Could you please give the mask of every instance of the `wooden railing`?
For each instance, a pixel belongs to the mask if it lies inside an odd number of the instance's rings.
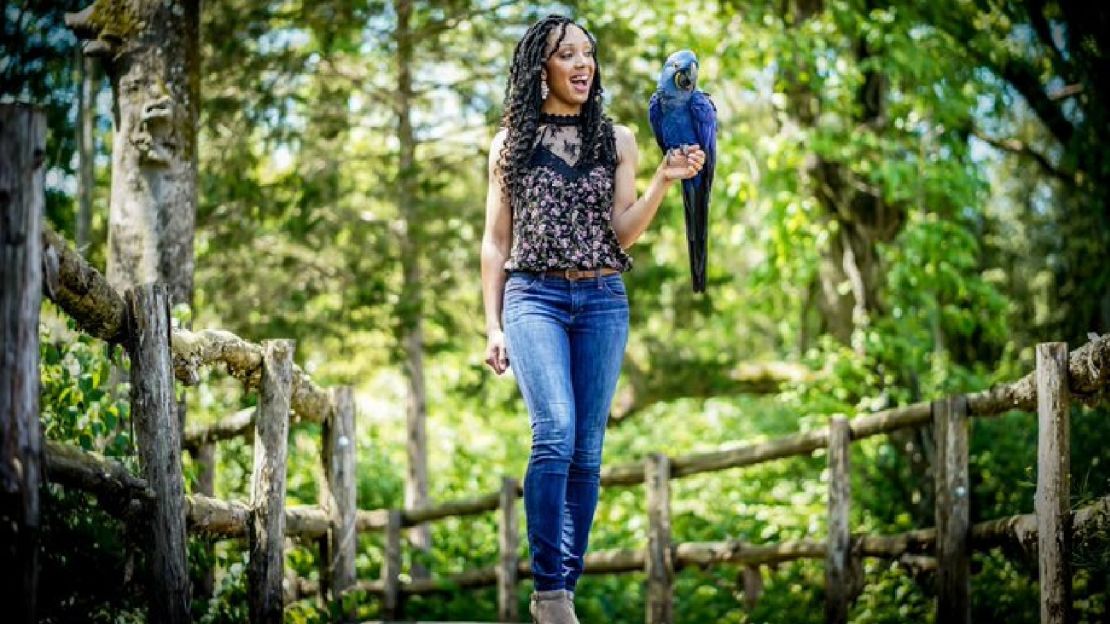
[[[167,623],[187,620],[184,549],[185,532],[249,540],[249,590],[252,621],[279,621],[283,601],[313,594],[330,601],[356,590],[380,596],[385,618],[400,618],[403,596],[497,584],[499,621],[518,621],[516,584],[531,573],[527,561],[519,559],[517,499],[522,495],[518,479],[505,476],[498,491],[415,509],[358,510],[355,492],[355,412],[350,388],[322,389],[292,363],[294,345],[288,341],[249,342],[225,331],[171,329],[164,291],[156,285],[142,286],[122,297],[60,238],[31,218],[0,219],[25,229],[0,239],[25,241],[4,248],[5,258],[22,259],[21,267],[41,262],[44,277],[3,281],[4,342],[25,351],[11,383],[0,387],[0,405],[20,400],[9,389],[38,381],[38,345],[6,340],[9,335],[37,330],[37,316],[8,314],[41,290],[92,336],[127,346],[132,360],[132,409],[143,474],[135,476],[114,460],[49,440],[43,454],[47,479],[97,495],[129,523],[153,523],[151,613]],[[969,622],[969,551],[1008,544],[1039,553],[1042,622],[1064,622],[1069,608],[1068,547],[1075,540],[1091,539],[1110,526],[1110,496],[1074,512],[1069,511],[1068,408],[1070,398],[1095,401],[1110,380],[1110,337],[1097,337],[1069,354],[1064,343],[1038,344],[1036,370],[1015,382],[980,391],[849,418],[833,417],[827,427],[763,442],[673,457],[653,452],[643,460],[607,467],[601,478],[603,487],[646,485],[649,541],[644,549],[589,552],[586,558],[586,574],[647,572],[647,622],[672,622],[673,580],[681,566],[729,563],[754,566],[806,558],[826,560],[826,620],[846,623],[861,557],[895,558],[936,569],[938,577],[937,621]],[[675,543],[670,530],[670,480],[809,454],[827,447],[829,481],[828,538],[756,545],[739,540]],[[851,533],[848,512],[851,506],[849,444],[864,438],[919,426],[933,426],[938,448],[935,473],[936,527],[887,536]],[[1039,429],[1036,513],[970,524],[968,504],[968,418],[992,416],[1012,410],[1037,411]],[[401,580],[401,529],[448,517],[492,512],[500,512],[498,564],[442,578]],[[193,449],[252,432],[256,446],[250,502],[182,494],[180,448]],[[257,409],[239,412],[209,427],[178,432],[172,398],[173,378],[195,385],[202,367],[221,365],[247,389],[261,393]],[[327,481],[318,506],[284,506],[285,451],[290,423],[304,420],[323,423],[322,458]],[[282,595],[284,536],[318,542],[324,562],[320,583],[298,580]],[[384,531],[385,553],[381,579],[355,579],[356,534]],[[13,409],[13,419],[37,420],[37,396],[33,408]],[[41,205],[23,208],[41,215]]]

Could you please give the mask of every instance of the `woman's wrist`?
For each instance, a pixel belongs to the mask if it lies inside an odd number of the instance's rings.
[[[665,171],[667,164],[666,156],[657,167],[652,180],[666,189],[673,185],[676,180],[666,176]]]

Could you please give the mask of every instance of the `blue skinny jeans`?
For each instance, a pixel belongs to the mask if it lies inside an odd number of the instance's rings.
[[[541,274],[513,271],[506,281],[503,304],[503,325],[509,362],[529,413],[532,436],[531,451],[524,483],[524,504],[535,591],[575,588],[584,566],[584,559],[598,498],[603,439],[627,341],[629,308],[621,273],[576,281]]]

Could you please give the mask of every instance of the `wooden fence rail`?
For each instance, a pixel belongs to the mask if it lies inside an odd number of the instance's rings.
[[[124,344],[129,338],[123,298],[108,285],[107,280],[49,227],[44,227],[42,235],[45,294],[78,323],[79,328],[91,335],[111,343]],[[228,374],[242,382],[247,390],[258,390],[262,360],[262,347],[224,330],[204,330],[195,332],[176,327],[170,334],[174,376],[185,385],[194,385],[200,382],[200,370],[206,366],[223,365]],[[294,364],[291,406],[296,420],[323,422],[330,406],[329,393],[315,384],[307,373]]]
[[[670,457],[670,473],[672,478],[755,465],[779,459],[810,455],[813,451],[827,447],[828,431],[822,428],[762,442],[742,445],[721,450]],[[1074,396],[1095,397],[1100,389],[1110,384],[1110,335],[1104,335],[1089,342],[1072,352],[1068,359],[1068,382]],[[1036,411],[1035,373],[1031,373],[1017,381],[980,392],[950,397],[966,401],[967,416],[990,417],[1014,410]],[[849,420],[851,441],[856,441],[898,430],[932,424],[933,402],[920,402],[906,406],[858,416]],[[403,526],[407,527],[452,516],[474,515],[497,510],[499,493],[491,492],[470,498],[444,502],[403,511]],[[601,475],[601,486],[622,486],[642,484],[644,480],[643,462],[631,462],[606,468]],[[385,525],[384,510],[359,512],[359,530],[364,531],[382,530]]]
[[[44,444],[48,479],[114,500],[122,518],[149,526],[153,568],[151,618],[171,622],[187,618],[189,593],[184,581],[186,532],[247,538],[250,547],[249,598],[252,621],[278,621],[284,604],[281,588],[285,536],[320,543],[324,565],[319,583],[299,581],[297,587],[333,601],[355,590],[380,595],[385,617],[401,617],[404,595],[497,584],[499,619],[515,620],[517,580],[530,576],[528,562],[518,558],[516,499],[522,496],[519,481],[506,477],[498,491],[416,509],[358,510],[354,492],[354,410],[350,390],[325,391],[292,362],[292,344],[286,341],[249,342],[226,331],[170,329],[165,299],[157,285],[142,286],[123,298],[50,228],[42,228],[40,259],[35,245],[4,247],[5,267],[42,263],[42,291],[91,335],[126,346],[131,354],[133,402],[142,476],[133,475],[116,461],[53,442]],[[859,582],[859,557],[888,557],[936,568],[939,582],[937,621],[969,621],[969,551],[1003,544],[1039,553],[1042,622],[1066,622],[1070,576],[1067,561],[1071,542],[1096,536],[1110,524],[1110,496],[1071,514],[1069,510],[1068,400],[1096,401],[1110,378],[1110,337],[1096,337],[1070,354],[1061,342],[1037,346],[1037,370],[1015,382],[982,391],[829,422],[829,427],[757,443],[674,457],[654,453],[642,461],[609,467],[601,477],[605,487],[647,484],[649,536],[647,548],[588,553],[585,570],[591,574],[645,571],[648,579],[647,622],[673,621],[673,577],[682,566],[730,563],[753,566],[805,558],[827,561],[827,621],[843,622]],[[670,480],[812,453],[829,448],[829,530],[827,539],[757,545],[739,541],[675,543],[670,528]],[[852,535],[848,521],[851,497],[848,449],[852,442],[899,429],[933,425],[938,443],[936,527],[887,536]],[[1016,409],[1039,413],[1037,512],[970,525],[968,511],[967,437],[969,416],[989,416]],[[498,565],[441,578],[401,581],[401,529],[444,517],[472,515],[496,510],[501,512]],[[255,431],[254,470],[249,504],[181,493],[180,449],[196,449]],[[213,426],[180,432],[172,399],[173,377],[189,385],[199,382],[201,367],[218,365],[260,396],[258,409],[234,414]],[[285,508],[284,491],[288,426],[299,419],[323,423],[322,458],[326,478],[319,506]],[[356,532],[385,531],[385,557],[380,580],[354,579]],[[4,330],[36,331],[25,314],[10,324],[6,310],[17,307],[27,289],[3,290]],[[22,376],[38,380],[36,357],[18,360]],[[0,406],[15,401],[12,386],[0,383]],[[34,578],[23,582],[34,609]],[[1,128],[12,110],[0,107]],[[6,213],[0,223],[17,222]]]
[[[961,395],[933,402],[931,411],[944,468],[937,471],[938,529],[917,530],[891,536],[851,535],[848,560],[864,556],[904,559],[930,553],[945,561],[954,556],[965,564],[934,564],[938,571],[955,570],[952,583],[943,583],[937,610],[959,615],[967,612],[967,573],[959,571],[965,568],[969,549],[1006,545],[1031,553],[1039,552],[1038,537],[1050,534],[1039,527],[1035,513],[978,523],[965,532],[958,529],[961,516],[966,519],[967,478],[966,473],[967,401]],[[808,558],[829,560],[831,552],[843,552],[843,539],[822,541],[804,540],[772,545],[756,545],[738,541],[673,544],[669,550],[674,571],[688,565],[742,564],[759,565]],[[392,530],[388,531],[387,564],[381,580],[355,582],[349,589],[379,595],[389,611],[398,616],[401,596],[492,585],[505,576],[502,565],[441,578],[399,582],[399,547],[403,516],[400,510],[384,511]],[[147,484],[113,461],[55,443],[47,443],[47,470],[51,477],[108,496],[150,499]],[[190,530],[232,537],[245,535],[249,520],[248,506],[193,495],[186,498]],[[847,476],[846,454],[837,451],[851,441],[851,420],[835,419],[825,439],[833,441],[830,453],[830,515],[844,515],[840,509],[851,495],[832,493],[846,485]],[[588,574],[631,572],[649,569],[649,550],[621,550],[589,553],[586,564]],[[1110,497],[1106,497],[1070,516],[1069,541],[1091,539],[1110,528]],[[303,507],[286,509],[287,535],[310,539],[325,536],[334,523],[320,507]],[[499,492],[502,512],[510,490],[514,501],[520,494],[518,482],[509,479]],[[473,499],[449,505],[457,512],[466,513],[476,505]],[[516,578],[531,576],[527,561],[516,561]],[[830,536],[843,534],[846,524],[830,521]],[[311,582],[301,582],[300,590],[314,592],[322,588]],[[1074,353],[1089,353],[1101,344],[1097,340]],[[648,463],[661,464],[666,456],[654,456]],[[383,513],[362,511],[362,516],[375,517]],[[662,477],[653,480],[652,492],[657,490]],[[410,517],[419,517],[427,511],[413,510]],[[663,500],[661,494],[648,494],[654,500]],[[499,602],[510,591],[499,591]],[[503,612],[502,619],[509,621],[510,612]],[[837,604],[844,603],[838,591]],[[951,548],[945,546],[946,541],[957,545]],[[657,474],[658,467],[645,473]],[[953,505],[954,498],[965,502]],[[1062,529],[1051,529],[1054,536]]]
[[[691,566],[703,567],[727,563],[739,565],[769,565],[805,559],[821,560],[827,556],[827,542],[817,540],[796,540],[773,544],[754,544],[738,540],[716,542],[690,542],[673,544],[673,558],[676,571]],[[968,538],[968,548],[978,550],[1000,547],[1036,557],[1038,535],[1036,514],[1024,514],[981,522],[971,526]],[[937,530],[930,528],[889,535],[855,534],[851,537],[851,556],[920,561],[919,555],[933,553]],[[409,595],[425,594],[491,586],[497,583],[497,567],[491,566],[433,579],[416,579],[401,584],[397,593]],[[587,553],[584,575],[644,572],[647,560],[647,549],[622,549]],[[1077,510],[1073,515],[1073,539],[1077,542],[1092,542],[1103,539],[1110,526],[1110,495]],[[380,595],[385,591],[381,580],[356,582],[355,590]],[[520,561],[517,573],[522,578],[531,577],[528,561]],[[315,591],[315,583],[305,582],[301,591]]]
[[[144,481],[130,474],[121,463],[69,445],[48,441],[46,447],[46,470],[51,480],[118,500],[122,496],[139,498],[152,496]],[[818,540],[795,540],[774,544],[754,544],[740,540],[726,540],[717,542],[690,542],[673,544],[673,554],[676,568],[730,563],[748,565],[764,565],[804,559],[824,559],[827,555],[827,542]],[[979,550],[997,547],[1038,556],[1038,518],[1034,512],[979,522],[969,528],[967,540],[968,548]],[[246,536],[249,510],[245,503],[224,501],[194,495],[186,497],[189,530],[195,533],[234,538]],[[936,528],[924,528],[891,535],[857,534],[851,535],[851,553],[855,556],[894,559],[907,555],[932,554],[937,537]],[[417,579],[400,585],[399,593],[416,594],[495,585],[497,581],[496,565],[437,579]],[[1071,513],[1073,543],[1101,540],[1110,529],[1110,496],[1105,496]],[[646,550],[621,549],[589,552],[586,557],[585,574],[602,574],[644,571]],[[286,508],[287,535],[307,540],[324,536],[328,527],[328,518],[316,507]],[[354,589],[377,594],[383,593],[382,581],[357,581]],[[527,560],[519,560],[517,570],[519,578],[531,577]],[[308,581],[304,586],[316,592],[317,584]],[[113,474],[113,479],[99,479],[98,475]]]

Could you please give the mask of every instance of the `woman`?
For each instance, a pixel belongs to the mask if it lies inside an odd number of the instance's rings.
[[[532,447],[524,484],[524,503],[534,585],[530,610],[538,624],[576,623],[572,600],[583,562],[598,496],[603,436],[627,341],[629,309],[621,274],[633,265],[626,251],[649,225],[668,189],[678,180],[693,177],[704,164],[705,154],[695,146],[668,155],[658,166],[645,194],[637,198],[635,184],[638,154],[634,134],[626,127],[613,124],[603,111],[600,73],[595,60],[595,40],[585,29],[564,17],[551,15],[532,25],[515,47],[505,99],[502,127],[491,143],[485,229],[481,250],[483,295],[488,339],[486,362],[499,376],[511,364],[530,416]]]

